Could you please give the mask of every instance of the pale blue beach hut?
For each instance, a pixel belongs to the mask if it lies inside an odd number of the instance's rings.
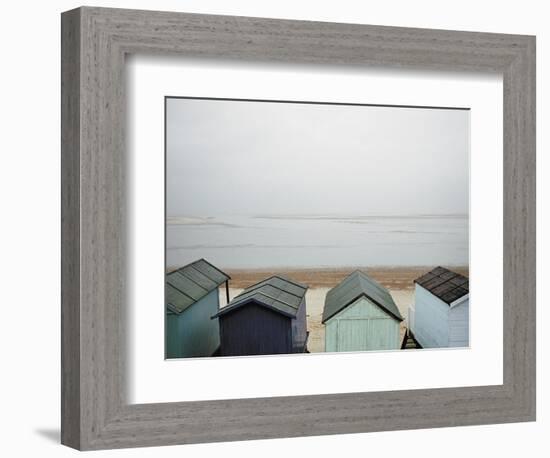
[[[210,318],[219,311],[219,287],[225,283],[226,297],[228,301],[228,275],[205,260],[201,259],[167,274],[166,279],[166,338],[165,353],[167,358],[206,357],[211,356],[219,350],[220,343],[219,330],[219,320]]]

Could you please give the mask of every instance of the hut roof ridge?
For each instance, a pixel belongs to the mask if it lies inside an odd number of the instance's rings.
[[[298,310],[301,304],[305,299],[305,294],[308,287],[297,283],[278,275],[274,275],[245,289],[217,313],[214,317],[219,317],[240,307],[251,302],[257,303],[279,312],[292,318],[296,316]]]
[[[403,319],[390,293],[380,284],[363,272],[359,270],[355,270],[327,293],[323,312],[322,323],[324,323],[361,297],[366,297],[387,312],[397,320],[402,321]]]

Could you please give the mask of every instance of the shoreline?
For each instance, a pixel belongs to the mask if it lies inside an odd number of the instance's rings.
[[[334,286],[352,272],[356,270],[362,270],[385,287],[391,290],[405,290],[414,289],[414,280],[435,267],[435,266],[406,266],[378,267],[374,266],[366,267],[341,267],[333,268],[329,267],[311,268],[268,268],[246,269],[221,269],[231,277],[229,284],[231,288],[245,288],[273,275],[283,275],[294,281],[304,284],[312,288],[330,288]],[[448,268],[467,277],[469,276],[469,266],[451,266],[443,265]]]

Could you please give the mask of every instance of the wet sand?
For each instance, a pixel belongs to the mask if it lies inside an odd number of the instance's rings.
[[[306,296],[307,325],[309,333],[308,348],[310,352],[324,352],[324,326],[321,321],[326,293],[348,275],[358,268],[324,269],[289,269],[225,270],[231,277],[229,284],[230,299],[232,299],[245,288],[273,275],[280,274],[286,277],[309,286]],[[434,268],[432,267],[369,267],[365,268],[359,268],[388,289],[400,311],[402,315],[406,320],[408,306],[412,303],[414,296],[414,280]],[[470,275],[468,267],[453,267],[449,269],[466,276]],[[222,307],[226,305],[225,288],[221,287],[220,292],[220,303]],[[401,325],[401,338],[405,335],[405,320]]]

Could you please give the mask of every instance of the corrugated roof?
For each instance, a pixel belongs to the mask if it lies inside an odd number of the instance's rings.
[[[418,284],[449,305],[458,299],[469,293],[469,281],[467,277],[439,266],[413,281]]]
[[[362,296],[366,297],[390,314],[397,320],[402,321],[403,319],[393,299],[388,291],[374,280],[361,271],[358,270],[352,273],[336,286],[329,291],[326,296],[322,322],[325,322]]]
[[[308,287],[307,286],[278,275],[269,278],[247,288],[237,296],[225,307],[220,310],[215,316],[221,316],[251,302],[257,303],[289,317],[294,318],[304,298]]]
[[[166,275],[166,306],[174,313],[180,313],[215,289],[221,284],[230,279],[228,275],[205,260],[201,259],[171,272]]]

